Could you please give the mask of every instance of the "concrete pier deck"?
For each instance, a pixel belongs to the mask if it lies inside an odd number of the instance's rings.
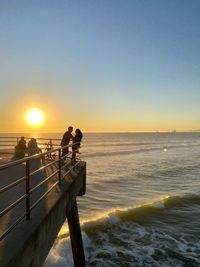
[[[62,181],[61,184],[56,186],[31,212],[30,220],[23,219],[0,243],[0,267],[24,267],[28,266],[35,267],[40,267],[45,260],[56,238],[59,231],[70,211],[76,201],[76,196],[85,194],[86,163],[81,161],[73,167],[70,162],[62,171],[63,174],[67,169],[71,169]],[[14,166],[0,172],[0,188],[4,187],[19,178],[25,175],[25,166],[24,163]],[[21,196],[26,193],[24,181],[8,191],[1,193],[0,198],[0,212]],[[0,235],[21,215],[25,212],[25,201],[24,201],[0,218]],[[35,203],[58,179],[57,174],[53,178],[44,184],[31,194],[31,205]],[[30,188],[33,188],[43,180],[50,174],[54,172],[57,167],[55,166],[50,166],[45,170],[33,175],[30,182]],[[31,171],[37,169],[41,164],[40,158],[31,162],[30,167]]]
[[[5,152],[0,150],[0,166],[9,162],[13,157],[13,153],[5,153]]]

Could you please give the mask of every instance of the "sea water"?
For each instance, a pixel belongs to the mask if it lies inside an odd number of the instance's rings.
[[[78,198],[78,206],[87,266],[108,267],[135,266],[140,267],[153,266],[166,267],[193,267],[200,266],[200,133],[85,133],[79,157],[87,163],[87,190],[85,196]],[[73,267],[73,261],[67,224],[65,223],[45,262],[44,267]],[[59,137],[63,134],[53,134],[52,138]],[[48,135],[40,135],[40,137],[48,137]]]
[[[200,266],[200,133],[112,133],[96,134],[89,133],[84,135],[80,157],[87,162],[87,191],[85,196],[78,199],[78,206],[80,217],[85,254],[88,266],[126,267],[131,266],[143,267],[147,266],[174,267]],[[45,263],[46,267],[56,267],[73,266],[73,262],[68,232],[66,225],[61,231]]]

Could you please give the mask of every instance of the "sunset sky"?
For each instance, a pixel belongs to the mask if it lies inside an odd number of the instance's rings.
[[[89,0],[81,0],[77,1],[67,0],[0,0],[0,86],[1,90],[0,105],[0,113],[1,119],[0,132],[31,132],[33,127],[25,122],[25,114],[30,108],[37,107],[45,113],[45,120],[37,130],[41,132],[63,132],[70,124],[85,131],[169,131],[173,130],[184,131],[200,129],[200,0],[194,0]]]

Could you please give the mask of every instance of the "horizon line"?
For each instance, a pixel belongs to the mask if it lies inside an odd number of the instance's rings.
[[[185,130],[179,131],[175,130],[163,131],[156,130],[154,131],[82,131],[85,133],[189,133],[200,132],[200,130]],[[65,131],[60,131],[52,132],[54,131],[40,132],[35,133],[37,134],[61,134],[67,131],[68,130],[63,130]],[[34,134],[34,132],[9,132],[5,131],[7,132],[0,132],[0,134]]]

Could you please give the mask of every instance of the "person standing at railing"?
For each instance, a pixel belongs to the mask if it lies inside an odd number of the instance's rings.
[[[70,140],[73,140],[74,138],[72,134],[73,130],[73,128],[74,127],[70,126],[68,127],[68,131],[65,132],[61,141],[61,146],[65,146],[69,144]],[[63,148],[62,151],[62,157],[66,156],[69,152],[69,148],[67,147],[65,148]]]
[[[80,129],[76,129],[75,132],[75,136],[73,140],[72,151],[73,151],[72,156],[72,163],[75,163],[76,153],[79,153],[80,144],[82,139],[83,135]]]

